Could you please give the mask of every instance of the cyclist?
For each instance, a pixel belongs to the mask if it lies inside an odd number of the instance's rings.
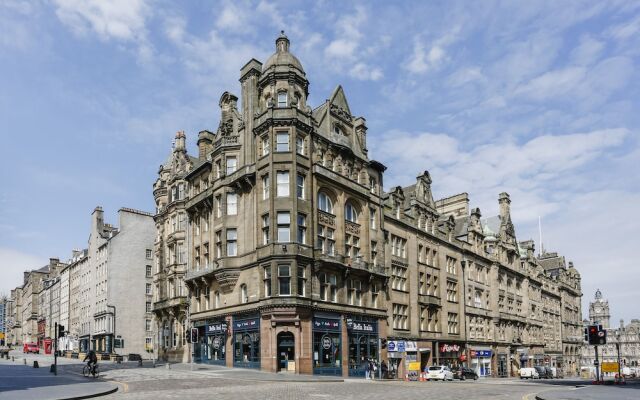
[[[97,356],[94,350],[90,350],[86,355],[83,361],[83,362],[88,360],[87,365],[89,368],[90,373],[95,374],[95,367],[97,364]]]

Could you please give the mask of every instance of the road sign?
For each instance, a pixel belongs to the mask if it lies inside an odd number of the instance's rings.
[[[609,373],[607,372],[616,373],[619,371],[619,366],[617,362],[602,362],[601,369],[603,373]]]

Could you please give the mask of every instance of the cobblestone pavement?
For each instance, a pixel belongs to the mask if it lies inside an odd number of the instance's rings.
[[[556,380],[548,381],[523,381],[516,379],[482,379],[478,381],[430,382],[371,381],[301,375],[275,374],[254,370],[232,369],[223,367],[182,364],[171,365],[171,370],[162,365],[153,368],[152,362],[144,362],[142,368],[136,363],[116,364],[102,361],[100,365],[103,382],[118,384],[118,392],[101,398],[112,400],[179,399],[183,400],[208,399],[272,399],[276,400],[301,399],[307,400],[402,399],[482,399],[499,400],[504,399],[535,400],[537,395],[542,400],[587,399],[610,399],[623,400],[640,398],[640,385],[629,385],[625,388],[611,387],[593,387],[582,381]],[[80,373],[83,364],[77,360],[61,359],[60,372],[71,375]],[[28,366],[35,358],[46,368],[51,361],[50,356],[30,356],[26,357]],[[11,364],[23,364],[21,353]]]

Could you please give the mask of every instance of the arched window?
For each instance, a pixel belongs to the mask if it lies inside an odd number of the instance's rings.
[[[333,213],[333,205],[331,200],[327,194],[323,192],[319,192],[318,197],[318,208],[322,211],[329,213]]]
[[[355,208],[351,203],[347,203],[345,206],[345,220],[352,222],[357,222],[357,212]]]
[[[287,92],[285,91],[279,91],[277,95],[277,104],[278,108],[282,108],[287,107]]]

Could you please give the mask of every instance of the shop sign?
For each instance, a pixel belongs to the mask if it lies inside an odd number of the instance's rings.
[[[322,330],[326,329],[331,330],[339,330],[340,326],[340,322],[339,320],[335,320],[322,318],[315,318],[314,321],[314,329]]]
[[[471,357],[474,358],[488,358],[492,356],[492,351],[490,350],[474,350],[476,351],[471,351]]]
[[[413,341],[405,341],[405,350],[408,352],[416,352],[417,350],[417,342]]]
[[[458,352],[460,351],[460,346],[456,344],[444,344],[440,346],[440,351],[441,353]]]
[[[211,324],[207,325],[206,334],[209,335],[224,333],[226,333],[227,328],[227,324],[225,323],[213,323],[215,324]]]
[[[258,329],[259,325],[259,320],[258,318],[255,318],[251,319],[234,321],[234,329],[239,330],[245,330]]]
[[[405,341],[388,341],[387,344],[387,348],[389,352],[401,352],[399,353],[405,352]]]
[[[619,371],[619,367],[617,362],[602,362],[601,369],[602,373],[616,373]]]
[[[359,321],[348,318],[346,321],[348,330],[350,330],[354,332],[373,333],[377,332],[377,322]]]

